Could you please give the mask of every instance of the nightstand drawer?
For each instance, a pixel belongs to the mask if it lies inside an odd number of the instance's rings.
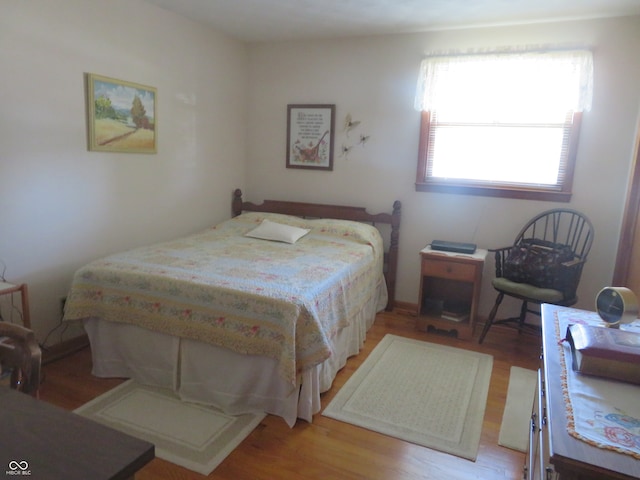
[[[449,259],[441,261],[439,260],[423,259],[422,264],[422,275],[434,276],[435,277],[466,281],[474,281],[476,272],[476,266],[472,264],[460,263],[453,262]]]

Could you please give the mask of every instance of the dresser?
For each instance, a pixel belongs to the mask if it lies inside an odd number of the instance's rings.
[[[558,343],[563,336],[556,327],[556,316],[561,310],[579,315],[581,311],[564,307],[560,307],[544,304],[542,308],[542,324],[543,338],[541,367],[538,372],[538,389],[532,411],[529,447],[524,465],[524,479],[529,480],[585,480],[634,479],[640,478],[640,461],[629,455],[596,447],[569,434],[567,427],[567,413],[562,384],[563,363]],[[640,401],[640,385],[632,396]],[[565,364],[565,368],[571,368],[570,362]]]

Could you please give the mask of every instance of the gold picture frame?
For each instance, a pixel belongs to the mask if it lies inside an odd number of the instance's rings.
[[[287,110],[287,145],[286,168],[295,168],[325,170],[333,171],[333,144],[335,125],[335,104],[313,104],[297,105],[289,104]]]
[[[157,153],[157,88],[94,74],[85,73],[88,134],[88,150],[93,151],[128,153]]]

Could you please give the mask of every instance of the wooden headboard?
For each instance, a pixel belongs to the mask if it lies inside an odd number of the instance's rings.
[[[367,213],[365,207],[357,207],[321,204],[284,201],[265,200],[260,204],[242,201],[242,193],[240,189],[236,189],[233,196],[232,207],[233,217],[238,216],[244,211],[268,212],[284,214],[306,218],[329,218],[362,222],[376,226],[378,224],[388,224],[390,228],[390,236],[387,249],[384,256],[385,280],[387,285],[388,295],[387,311],[394,309],[398,256],[399,234],[401,214],[401,201],[394,201],[392,213],[383,213],[373,214]]]

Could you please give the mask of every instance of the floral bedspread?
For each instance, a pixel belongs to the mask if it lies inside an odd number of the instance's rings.
[[[127,251],[92,262],[76,272],[65,306],[65,321],[94,318],[137,325],[155,331],[214,344],[245,354],[262,355],[277,359],[282,376],[294,385],[298,373],[322,362],[332,354],[330,341],[367,302],[377,302],[380,290],[386,294],[382,272],[383,244],[379,231],[370,225],[337,220],[308,220],[276,214],[248,212],[204,231],[181,239]],[[312,229],[294,245],[246,237],[245,233],[256,227],[265,218],[279,223]]]

